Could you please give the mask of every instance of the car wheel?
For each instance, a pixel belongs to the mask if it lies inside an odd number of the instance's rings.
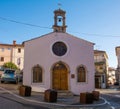
[[[4,83],[4,81],[1,81],[1,83]]]

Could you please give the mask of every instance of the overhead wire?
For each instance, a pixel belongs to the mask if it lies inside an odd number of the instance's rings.
[[[42,28],[52,29],[53,28],[41,26],[33,24],[21,22],[19,21],[9,19],[2,17],[0,17],[1,20],[3,20],[16,23],[25,25],[37,27]]]
[[[11,22],[25,25],[29,26],[42,28],[47,29],[53,29],[50,27],[45,26],[47,27],[44,26],[41,26],[33,24],[22,22],[14,20],[9,19],[2,17],[0,17],[1,20],[7,21]],[[100,34],[86,33],[74,32],[76,31],[72,32],[74,31],[69,31],[71,32],[81,34],[92,36],[105,37],[120,37],[120,35],[110,35]]]
[[[100,36],[105,37],[120,37],[120,36],[116,35],[110,35],[106,34],[108,35],[103,34],[99,34],[87,33],[80,33],[83,34],[88,35],[97,36],[102,37]]]
[[[105,37],[120,37],[120,35],[114,35],[102,34],[98,34],[90,33],[86,33],[80,32],[82,33],[78,32],[68,31],[74,33],[87,35],[91,36],[95,36],[102,37],[100,36]]]

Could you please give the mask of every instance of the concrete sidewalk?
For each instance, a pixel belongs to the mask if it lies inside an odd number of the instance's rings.
[[[23,97],[19,96],[19,91],[14,89],[12,91],[12,89],[10,90],[0,87],[0,92],[2,95],[3,93],[6,98],[7,98],[7,97],[13,100],[19,102],[28,103],[32,104],[31,103],[47,107],[54,109],[52,108],[63,108],[68,107],[72,109],[72,108],[77,109],[77,108],[80,109],[80,107],[96,107],[103,106],[107,104],[107,101],[105,99],[101,98],[100,99],[99,101],[94,101],[94,103],[92,104],[80,104],[80,97],[78,96],[70,96],[66,95],[58,96],[57,98],[57,102],[55,103],[49,103],[44,101],[44,93],[32,92],[30,97]]]
[[[97,92],[98,90],[101,94],[105,94],[108,93],[106,94],[111,93],[120,93],[120,86],[113,86],[115,85],[108,87],[110,88],[104,89],[96,89]]]

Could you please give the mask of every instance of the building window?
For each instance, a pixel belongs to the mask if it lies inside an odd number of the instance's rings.
[[[11,50],[11,48],[8,48],[8,50]]]
[[[4,62],[4,57],[1,57],[0,60],[2,62]]]
[[[42,83],[43,79],[42,80],[43,75],[42,68],[38,65],[37,65],[33,67],[33,83]]]
[[[105,83],[104,75],[102,75],[102,83]]]
[[[21,63],[21,58],[17,58],[17,65],[20,65]]]
[[[62,56],[66,54],[67,50],[67,47],[65,43],[61,42],[57,42],[53,44],[52,49],[53,53],[58,56]]]
[[[18,53],[21,53],[21,48],[18,48]]]
[[[1,51],[4,52],[4,48],[1,48]]]
[[[84,66],[79,66],[77,69],[77,82],[86,82],[86,70]]]

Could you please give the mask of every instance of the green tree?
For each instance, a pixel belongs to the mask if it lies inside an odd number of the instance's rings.
[[[15,70],[19,68],[15,65],[15,64],[11,62],[6,62],[8,63],[4,63],[3,67],[6,68],[15,69]]]

